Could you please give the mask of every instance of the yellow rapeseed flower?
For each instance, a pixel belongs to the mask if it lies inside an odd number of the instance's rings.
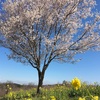
[[[26,96],[31,97],[31,94],[29,93],[26,94],[28,95]]]
[[[73,87],[77,90],[81,87],[81,82],[78,78],[74,78],[71,83],[72,83]]]
[[[85,100],[85,98],[78,97],[80,98],[77,100]]]
[[[11,86],[10,88],[9,86],[9,90],[12,90]]]
[[[9,92],[8,97],[12,97],[13,95],[13,93],[11,92]]]
[[[27,98],[27,100],[32,100],[32,98]]]
[[[9,84],[7,84],[7,87],[9,87]]]
[[[98,100],[100,98],[97,96],[93,96],[92,100]]]
[[[41,98],[45,99],[47,97],[44,96]]]
[[[54,96],[50,96],[50,100],[56,100],[56,98]]]

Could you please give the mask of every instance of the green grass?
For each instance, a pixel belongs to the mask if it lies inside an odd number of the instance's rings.
[[[0,97],[0,100],[78,100],[79,97],[83,97],[87,96],[86,100],[93,100],[89,97],[88,99],[88,96],[98,96],[99,98],[99,100],[100,100],[100,86],[95,84],[96,85],[89,85],[82,83],[82,85],[80,89],[76,90],[70,85],[72,84],[69,84],[69,86],[65,84],[52,86],[48,88],[44,87],[45,88],[41,88],[41,92],[38,96],[36,93],[36,88],[33,88],[28,90],[24,90],[20,89],[19,91],[15,91],[9,90],[8,94],[4,95],[6,96]],[[11,88],[10,85],[9,87]]]

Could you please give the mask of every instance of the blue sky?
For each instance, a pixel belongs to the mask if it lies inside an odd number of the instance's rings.
[[[70,81],[75,77],[77,77],[83,81],[86,81],[90,83],[96,82],[100,83],[100,51],[98,52],[90,52],[90,51],[83,54],[81,54],[77,56],[83,59],[81,61],[76,63],[76,64],[61,63],[57,63],[55,62],[54,64],[54,62],[50,64],[49,68],[47,70],[45,75],[44,84],[46,84],[51,83],[49,84],[57,83],[61,83],[63,80]],[[6,57],[6,53],[9,51],[3,48],[1,48],[0,51],[0,82],[4,82],[8,80],[9,81],[20,83],[28,83],[32,82],[36,84],[37,82],[38,77],[37,75],[37,71],[30,66],[27,66],[20,63],[18,63],[12,60],[8,60],[7,55]]]
[[[55,62],[51,63],[49,67],[46,72],[44,80],[44,84],[46,84],[61,83],[63,80],[70,81],[75,77],[77,77],[83,81],[85,81],[91,83],[96,82],[100,83],[100,51],[96,52],[92,51],[89,51],[83,54],[79,54],[78,57],[83,59],[81,61],[76,63],[76,64],[61,63],[57,63]],[[18,63],[12,60],[8,60],[7,56],[5,55],[9,52],[8,50],[4,48],[0,48],[0,82],[4,82],[9,81],[20,83],[29,83],[31,82],[37,84],[38,79],[37,72],[37,71],[30,66],[27,66],[20,63]],[[97,2],[98,6],[96,8],[100,10],[100,0],[97,0]]]

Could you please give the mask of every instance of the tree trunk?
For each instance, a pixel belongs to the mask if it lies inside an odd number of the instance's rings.
[[[44,76],[44,72],[42,72],[38,71],[38,85],[37,90],[37,94],[40,94],[41,90],[39,89],[42,87],[43,83]]]

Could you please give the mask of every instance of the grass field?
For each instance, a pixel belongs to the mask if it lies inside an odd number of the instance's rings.
[[[46,85],[40,88],[41,89],[41,93],[40,94],[36,94],[36,86],[34,85],[22,85],[11,83],[4,83],[0,84],[0,100],[100,100],[100,85],[96,83],[92,85],[88,85],[85,83],[81,83],[81,86],[79,88],[75,89],[75,85],[74,83],[74,87],[71,82],[66,82],[62,84],[48,85]]]

